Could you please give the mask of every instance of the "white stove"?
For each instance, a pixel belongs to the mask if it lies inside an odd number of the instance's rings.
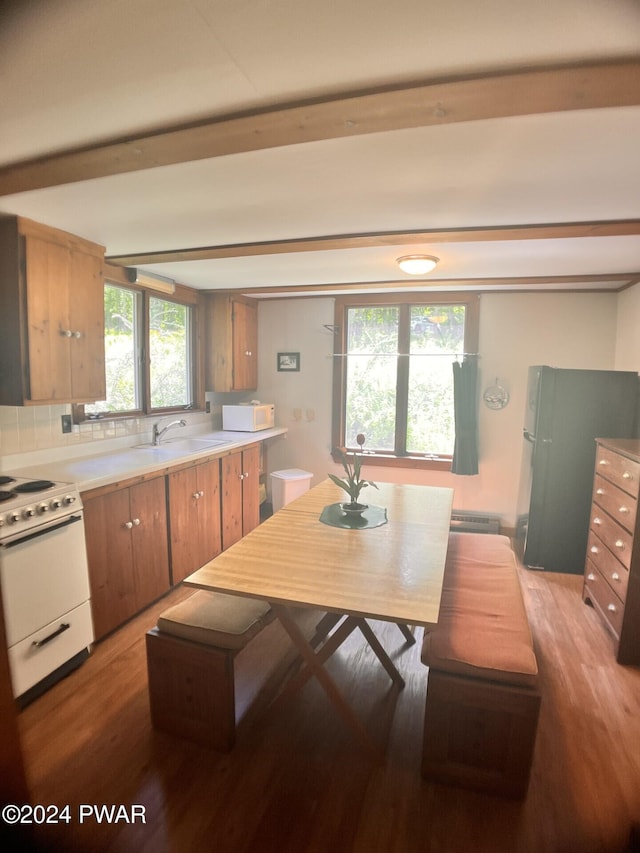
[[[79,492],[73,484],[23,478],[0,473],[0,579],[13,690],[20,704],[25,704],[85,659],[93,642],[93,632],[82,504]]]
[[[0,541],[18,532],[30,529],[48,521],[52,518],[68,514],[70,508],[81,508],[80,496],[75,486],[67,483],[58,483],[48,480],[27,479],[0,473]]]

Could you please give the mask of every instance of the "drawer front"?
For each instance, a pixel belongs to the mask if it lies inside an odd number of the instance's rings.
[[[93,630],[90,603],[86,601],[78,607],[67,613],[20,642],[9,648],[9,658],[14,696],[18,697],[83,650],[93,643]],[[36,645],[57,632],[64,623],[68,628],[41,645]]]
[[[622,601],[626,600],[629,572],[603,544],[591,529],[589,536],[587,550],[587,556],[607,581],[615,593]]]
[[[597,449],[595,471],[600,474],[631,495],[638,497],[640,478],[640,463],[598,445]]]
[[[594,490],[593,499],[613,517],[629,531],[634,532],[637,509],[637,499],[628,494],[597,474],[594,481]]]
[[[624,611],[624,605],[611,590],[606,581],[591,562],[587,559],[587,566],[585,574],[585,594],[597,607],[615,634],[619,639],[622,627]]]
[[[603,511],[597,504],[592,504],[590,527],[598,536],[607,547],[624,565],[628,569],[630,565],[633,547],[633,536]]]

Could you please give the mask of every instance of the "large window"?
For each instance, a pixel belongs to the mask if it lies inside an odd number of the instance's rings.
[[[158,412],[166,410],[193,407],[196,394],[194,369],[195,359],[194,306],[171,298],[164,298],[148,292],[106,282],[104,290],[105,332],[106,400],[83,406],[79,417]]]
[[[371,462],[386,460],[394,464],[416,464],[439,463],[444,467],[450,464],[454,446],[453,361],[477,350],[478,297],[473,295],[439,295],[436,299],[412,294],[361,298],[347,297],[336,301],[336,327],[338,332],[334,372],[334,446],[357,447],[356,436],[362,432],[366,437],[365,451],[372,455]]]

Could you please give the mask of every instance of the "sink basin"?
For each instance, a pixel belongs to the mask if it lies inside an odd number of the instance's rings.
[[[176,456],[205,451],[208,449],[231,443],[229,440],[220,440],[190,437],[181,439],[179,438],[165,440],[158,445],[154,445],[148,443],[135,446],[135,449],[139,449],[149,451],[155,456],[159,457],[172,456]]]

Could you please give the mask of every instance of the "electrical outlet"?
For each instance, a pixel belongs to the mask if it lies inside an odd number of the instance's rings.
[[[61,415],[62,432],[67,434],[72,432],[72,419],[70,414]]]

